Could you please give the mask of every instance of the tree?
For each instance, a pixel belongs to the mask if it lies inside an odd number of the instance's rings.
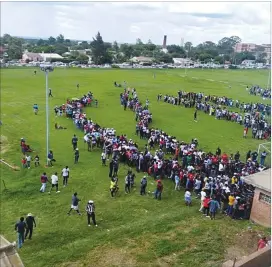
[[[64,36],[61,34],[56,38],[56,42],[60,44],[64,43]]]
[[[214,61],[220,64],[224,64],[224,58],[221,56],[216,56],[214,59]]]
[[[131,58],[134,52],[133,46],[131,45],[125,44],[121,44],[120,49],[121,53],[122,51],[126,60],[127,60]]]
[[[81,54],[77,56],[76,59],[78,61],[88,61],[89,59],[89,57],[83,54]]]
[[[117,53],[119,52],[119,47],[117,41],[114,41],[113,45],[112,46],[113,50]]]
[[[234,50],[234,48],[236,44],[241,42],[241,39],[237,36],[233,36],[229,37],[225,37],[220,40],[219,39],[218,46],[219,50],[219,54],[232,54]]]
[[[192,44],[191,42],[186,42],[184,46],[184,48],[187,52],[191,50]]]
[[[111,55],[108,53],[107,48],[104,43],[102,36],[101,37],[100,32],[98,32],[96,36],[90,44],[92,51],[92,59],[94,62],[94,63],[99,65],[101,64],[110,63],[112,60]]]
[[[56,39],[54,37],[50,36],[48,39],[49,46],[50,45],[54,45],[56,43]]]
[[[87,41],[83,41],[81,44],[82,48],[84,49],[88,49],[89,47],[89,45]]]
[[[185,52],[183,48],[181,46],[175,45],[168,45],[167,48],[169,54],[176,53],[182,55],[182,56],[180,57],[185,56]]]
[[[61,55],[65,53],[66,52],[68,52],[68,50],[67,46],[66,46],[62,44],[56,44],[54,48],[55,52],[56,53]]]

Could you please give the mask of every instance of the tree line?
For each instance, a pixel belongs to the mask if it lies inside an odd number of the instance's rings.
[[[182,46],[173,44],[167,46],[167,53],[162,51],[162,46],[153,44],[150,39],[145,43],[140,39],[136,40],[135,44],[130,44],[126,43],[118,44],[116,40],[112,43],[104,41],[99,31],[91,42],[85,41],[80,42],[67,39],[61,34],[56,37],[50,37],[47,39],[26,39],[15,37],[5,34],[1,37],[0,42],[1,46],[6,48],[5,58],[8,60],[21,59],[24,50],[35,53],[56,53],[60,55],[65,55],[65,53],[71,51],[67,58],[69,60],[76,60],[83,61],[91,58],[95,64],[118,63],[128,62],[133,57],[137,57],[141,56],[153,58],[154,62],[172,63],[174,58],[190,58],[194,61],[199,61],[207,63],[212,61],[219,64],[223,64],[226,60],[234,64],[240,64],[244,59],[255,60],[261,63],[265,63],[266,54],[262,46],[257,46],[256,50],[252,52],[247,51],[239,53],[235,53],[234,48],[236,44],[242,41],[238,36],[224,37],[216,43],[210,41],[206,41],[195,46],[191,42],[187,42]],[[79,53],[79,50],[86,50],[86,54]]]

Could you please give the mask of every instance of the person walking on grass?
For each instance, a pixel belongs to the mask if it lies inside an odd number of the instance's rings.
[[[191,197],[191,193],[188,189],[185,193],[184,197],[185,201],[185,205],[187,206],[191,206],[192,201]]]
[[[78,205],[80,201],[81,200],[77,197],[77,193],[76,191],[72,197],[72,202],[71,207],[68,213],[66,214],[70,215],[71,211],[74,210],[76,211],[78,215],[82,215],[81,214],[79,211]]]
[[[63,187],[66,187],[68,183],[68,180],[70,171],[68,166],[64,167],[66,168],[63,168],[62,172],[63,180]]]
[[[58,179],[57,172],[54,172],[56,173],[52,175],[51,178],[51,185],[52,185],[50,190],[49,193],[49,195],[54,187],[56,188],[56,193],[60,193],[60,191],[58,189]]]
[[[42,185],[40,189],[40,192],[43,193],[45,192],[47,183],[48,181],[48,179],[45,172],[44,172],[40,179],[41,179],[41,183]]]
[[[89,200],[87,204],[86,209],[85,209],[87,213],[87,220],[89,228],[91,225],[90,220],[91,218],[93,223],[96,227],[98,226],[96,222],[95,215],[95,206],[93,201],[91,200]]]
[[[74,164],[77,164],[79,159],[79,149],[77,148],[75,149],[74,158]]]
[[[73,150],[76,150],[77,146],[78,139],[76,135],[74,133],[74,135],[71,142],[72,142]]]
[[[52,89],[50,87],[49,89],[49,97],[53,97],[52,93]]]
[[[15,225],[15,230],[17,233],[18,239],[17,244],[18,242],[18,248],[21,248],[23,245],[24,241],[24,237],[25,231],[27,228],[27,226],[24,220],[24,217],[21,217],[19,221]]]
[[[211,220],[215,220],[215,215],[218,209],[220,209],[220,207],[219,203],[216,199],[215,196],[213,196],[211,202],[210,200],[209,206],[210,216]]]
[[[161,200],[161,197],[163,189],[163,185],[160,179],[159,181],[158,179],[155,192],[155,199]]]
[[[36,104],[34,104],[33,107],[34,114],[37,115],[38,113],[38,105]]]
[[[211,201],[210,196],[207,195],[203,201],[203,215],[206,215],[206,217],[209,217],[209,209],[210,199]]]
[[[27,227],[24,239],[27,239],[28,236],[29,239],[30,240],[31,240],[33,232],[33,226],[37,227],[36,226],[36,223],[34,217],[31,213],[29,213],[26,218],[26,223]],[[29,238],[28,235],[28,233],[29,234]]]
[[[27,154],[26,156],[26,160],[27,168],[30,169],[31,161],[31,156]]]
[[[194,113],[194,121],[197,122],[197,108]]]

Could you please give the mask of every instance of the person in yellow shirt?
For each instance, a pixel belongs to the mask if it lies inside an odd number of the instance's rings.
[[[236,184],[238,181],[237,177],[233,176],[231,179],[231,184]]]
[[[227,215],[231,216],[233,211],[233,207],[235,199],[235,198],[233,194],[232,194],[228,197],[229,203],[228,204]]]
[[[117,192],[119,188],[118,189],[117,180],[118,179],[112,178],[110,184],[110,189],[111,195],[113,198],[115,193],[115,196]]]

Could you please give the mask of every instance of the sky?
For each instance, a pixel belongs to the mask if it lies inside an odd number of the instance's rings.
[[[156,44],[162,44],[164,35],[167,35],[167,44],[179,44],[189,41],[196,45],[205,41],[211,41],[217,43],[221,38],[236,35],[240,37],[243,42],[260,44],[271,43],[270,15],[271,9],[270,2],[155,2],[1,2],[1,35],[7,33],[13,36],[36,37],[47,38],[51,36],[57,37],[61,32],[65,38],[75,40],[91,40],[99,30],[104,41],[112,42],[116,40],[119,43],[135,43],[138,37],[144,42],[150,40]]]

